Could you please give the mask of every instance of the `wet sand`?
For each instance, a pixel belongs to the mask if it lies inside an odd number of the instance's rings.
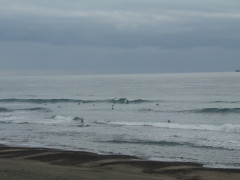
[[[177,162],[160,162],[143,160],[132,156],[116,155],[100,155],[88,152],[74,151],[64,151],[52,149],[36,148],[12,147],[0,146],[0,179],[3,180],[78,180],[91,180],[95,179],[102,180],[121,180],[151,180],[155,179],[168,180],[174,180],[178,179],[185,180],[240,180],[240,169],[220,169],[204,168],[201,164]]]

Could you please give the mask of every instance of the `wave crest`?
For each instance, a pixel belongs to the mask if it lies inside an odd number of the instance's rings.
[[[17,109],[13,109],[1,108],[0,106],[0,114],[2,111],[2,113],[6,112],[21,111],[38,111],[48,113],[46,112],[51,112],[51,110],[47,108],[40,107],[30,108]]]
[[[212,101],[208,103],[217,103],[215,104],[220,103],[226,103],[231,104],[240,103],[240,101]]]
[[[32,103],[37,104],[54,103],[116,103],[120,104],[131,103],[136,103],[134,104],[140,103],[155,102],[155,101],[139,99],[133,100],[129,100],[126,98],[113,99],[97,100],[89,100],[71,99],[63,99],[65,98],[59,99],[20,99],[10,98],[8,99],[0,99],[0,102],[7,103]]]
[[[9,109],[0,107],[0,113],[3,112],[1,113],[7,112],[11,112],[11,110]]]
[[[233,113],[240,113],[240,108],[205,108],[201,109],[189,110],[189,112],[198,113],[220,113],[224,114]]]
[[[21,109],[17,109],[15,110],[29,111],[36,111],[44,112],[48,113],[46,112],[51,112],[51,110],[47,108],[37,107],[35,108],[31,108]]]
[[[190,130],[209,131],[219,131],[231,133],[240,133],[240,125],[238,124],[229,124],[217,125],[199,124],[187,124],[169,123],[154,123],[136,122],[97,122],[97,124],[123,126],[145,126],[159,128],[178,129]]]
[[[105,143],[122,144],[135,144],[151,146],[173,146],[171,147],[183,146],[194,147],[208,149],[233,149],[233,147],[224,147],[216,145],[200,144],[193,142],[188,142],[170,141],[161,140],[159,141],[138,139],[115,139],[111,140],[105,141],[100,141],[101,143]]]

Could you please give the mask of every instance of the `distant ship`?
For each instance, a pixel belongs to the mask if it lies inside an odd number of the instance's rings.
[[[237,71],[235,72],[240,72],[240,68],[239,68],[235,70]]]

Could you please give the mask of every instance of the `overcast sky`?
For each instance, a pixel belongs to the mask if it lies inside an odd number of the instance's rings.
[[[210,72],[233,71],[240,66],[240,0],[235,0],[0,0],[0,74],[91,74],[130,73],[160,73],[183,72]]]

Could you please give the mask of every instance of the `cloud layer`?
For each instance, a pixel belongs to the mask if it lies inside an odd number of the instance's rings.
[[[78,71],[77,67],[81,65],[86,68],[78,68],[82,72],[112,73],[147,72],[171,72],[175,69],[179,71],[215,71],[214,65],[220,63],[219,71],[227,71],[237,66],[236,60],[240,57],[238,50],[240,46],[240,2],[233,0],[227,2],[222,0],[200,1],[184,0],[180,1],[176,0],[165,1],[161,0],[124,0],[120,1],[114,0],[93,0],[89,1],[73,0],[66,1],[62,0],[43,1],[37,0],[10,0],[12,1],[2,0],[0,4],[0,18],[1,24],[0,29],[1,55],[0,66],[6,70],[24,70],[51,69],[50,67],[61,70],[71,71]],[[195,58],[207,66],[200,68],[194,68],[192,62],[196,62]],[[185,68],[173,68],[174,64],[186,64]],[[156,65],[163,67],[156,71]],[[126,66],[132,66],[131,70],[127,70]],[[11,48],[4,51],[4,47]],[[199,59],[199,55],[204,58]]]

